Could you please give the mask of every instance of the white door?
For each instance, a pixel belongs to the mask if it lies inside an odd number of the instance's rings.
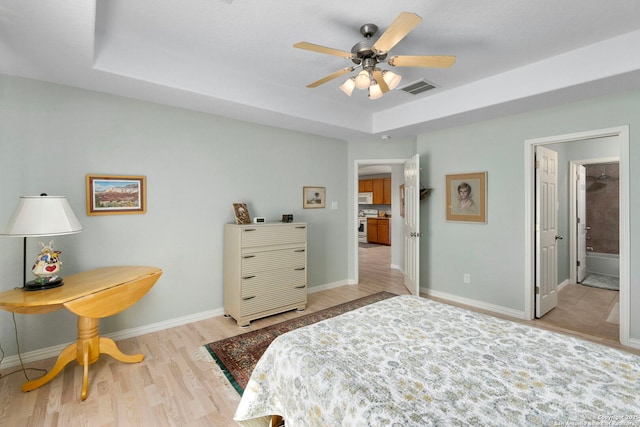
[[[587,244],[586,237],[587,233],[586,214],[586,168],[582,165],[577,165],[576,188],[576,228],[577,226],[576,235],[577,237],[576,246],[577,261],[576,280],[579,284],[586,278],[586,248]]]
[[[536,287],[536,317],[541,317],[557,305],[557,240],[562,237],[558,236],[557,222],[558,206],[557,183],[557,152],[538,145],[536,151],[536,275],[535,279]]]
[[[404,247],[405,251],[404,274],[404,283],[408,290],[414,295],[419,295],[419,243],[420,231],[419,225],[420,177],[419,156],[417,154],[405,163],[404,174],[404,196],[405,206],[404,229]]]

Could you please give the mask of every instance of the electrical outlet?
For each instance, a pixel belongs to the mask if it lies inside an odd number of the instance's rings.
[[[466,273],[464,273],[463,280],[465,284],[470,284],[471,282],[470,274]]]

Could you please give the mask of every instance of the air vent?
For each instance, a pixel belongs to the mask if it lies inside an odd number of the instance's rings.
[[[423,79],[422,79],[415,82],[398,89],[414,95],[422,93],[429,90],[437,88],[435,84],[429,82]]]

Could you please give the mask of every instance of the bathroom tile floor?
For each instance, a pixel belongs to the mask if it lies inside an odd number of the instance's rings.
[[[536,322],[614,341],[619,341],[619,323],[615,323],[619,317],[614,311],[619,310],[619,291],[595,288],[576,284],[567,284],[561,288],[558,294],[558,306],[552,310]]]

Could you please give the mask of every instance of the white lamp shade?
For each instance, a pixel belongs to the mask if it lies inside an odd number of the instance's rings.
[[[363,90],[369,87],[371,83],[371,78],[370,80],[369,73],[365,70],[363,70],[356,76],[355,81],[355,86],[359,89]]]
[[[346,95],[351,96],[354,89],[356,85],[355,83],[355,79],[354,78],[350,78],[344,82],[340,87],[340,88]]]
[[[29,237],[27,236],[48,236],[70,234],[81,232],[83,228],[74,214],[65,197],[57,196],[22,196],[7,225],[1,234],[3,235]]]
[[[380,87],[377,83],[375,83],[369,87],[369,98],[372,99],[377,99],[383,96],[383,93]]]
[[[401,76],[388,70],[383,73],[383,78],[390,90],[394,90],[397,87],[401,80]]]

